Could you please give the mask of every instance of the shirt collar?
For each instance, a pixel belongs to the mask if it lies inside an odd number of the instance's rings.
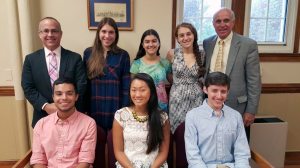
[[[56,124],[60,121],[63,122],[67,122],[72,124],[76,119],[78,115],[78,111],[76,109],[75,112],[70,116],[66,119],[65,120],[61,120],[58,116],[58,114],[59,113],[55,112],[54,117],[54,124]]]
[[[216,116],[213,109],[209,106],[207,102],[209,100],[206,99],[204,100],[202,105],[206,107],[207,111],[207,115],[210,117],[216,117]],[[225,113],[224,108],[225,105],[223,103],[223,106],[221,110],[222,114],[221,113],[221,117],[224,117],[224,111]]]
[[[231,40],[233,36],[233,32],[231,30],[231,33],[224,39],[223,40],[225,44],[230,41],[231,41]],[[221,40],[219,36],[217,40],[217,45],[220,40]]]
[[[57,55],[55,56],[60,56],[61,50],[61,46],[59,46],[59,47],[52,51],[49,50],[48,48],[44,47],[45,55],[45,56],[49,56],[49,53],[52,52],[53,52]]]

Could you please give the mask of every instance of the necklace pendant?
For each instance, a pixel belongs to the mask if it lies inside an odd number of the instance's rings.
[[[135,111],[132,111],[132,114],[134,118],[137,122],[142,123],[146,122],[148,119],[147,115],[145,118],[142,118],[138,117]]]

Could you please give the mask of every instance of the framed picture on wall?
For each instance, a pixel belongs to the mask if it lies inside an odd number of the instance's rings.
[[[109,17],[113,18],[116,22],[119,30],[125,30],[129,31],[133,30],[133,0],[87,0],[88,2],[87,9],[88,7],[88,28],[91,29],[97,29],[97,26],[100,20],[104,17]]]

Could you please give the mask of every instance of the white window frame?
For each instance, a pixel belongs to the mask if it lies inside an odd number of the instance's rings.
[[[288,8],[286,22],[286,33],[285,37],[286,41],[286,44],[270,44],[266,43],[262,44],[258,44],[258,48],[260,53],[293,53],[295,39],[294,35],[295,35],[296,28],[297,10],[298,4],[298,0],[289,0],[287,8]],[[249,31],[250,16],[251,0],[247,0],[246,3],[245,11],[244,26],[244,35],[248,37]],[[177,4],[176,15],[176,25],[177,25],[183,21],[183,8],[184,0],[176,0]],[[232,0],[225,0],[225,7],[231,8]],[[202,43],[198,45],[202,46]],[[300,49],[300,45],[299,43],[299,47]],[[176,45],[178,45],[177,42]]]
[[[298,4],[298,0],[289,0],[288,3],[287,9],[288,9],[287,13],[286,24],[286,35],[285,40],[286,38],[286,44],[267,44],[269,43],[262,44],[258,44],[258,48],[260,53],[293,53],[295,37],[294,37],[296,29],[297,10]],[[248,36],[249,32],[250,20],[250,16],[251,0],[247,0],[246,3],[244,29],[244,35]]]
[[[177,1],[176,18],[176,25],[177,25],[183,22],[183,12],[184,4],[184,0],[175,0]],[[232,0],[224,0],[224,7],[231,8]],[[176,42],[176,46],[178,47],[178,45]],[[201,46],[204,44],[201,44],[203,43],[199,44]],[[212,22],[211,24],[213,24]]]

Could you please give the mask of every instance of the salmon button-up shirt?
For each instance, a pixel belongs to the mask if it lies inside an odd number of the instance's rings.
[[[65,120],[58,119],[57,112],[40,119],[34,128],[33,132],[32,155],[30,162],[31,165],[37,164],[41,164],[46,165],[50,168],[71,168],[75,167],[80,163],[88,163],[92,164],[94,162],[95,154],[96,138],[97,134],[96,129],[96,124],[94,120],[86,115],[77,111],[75,111],[70,117]]]

